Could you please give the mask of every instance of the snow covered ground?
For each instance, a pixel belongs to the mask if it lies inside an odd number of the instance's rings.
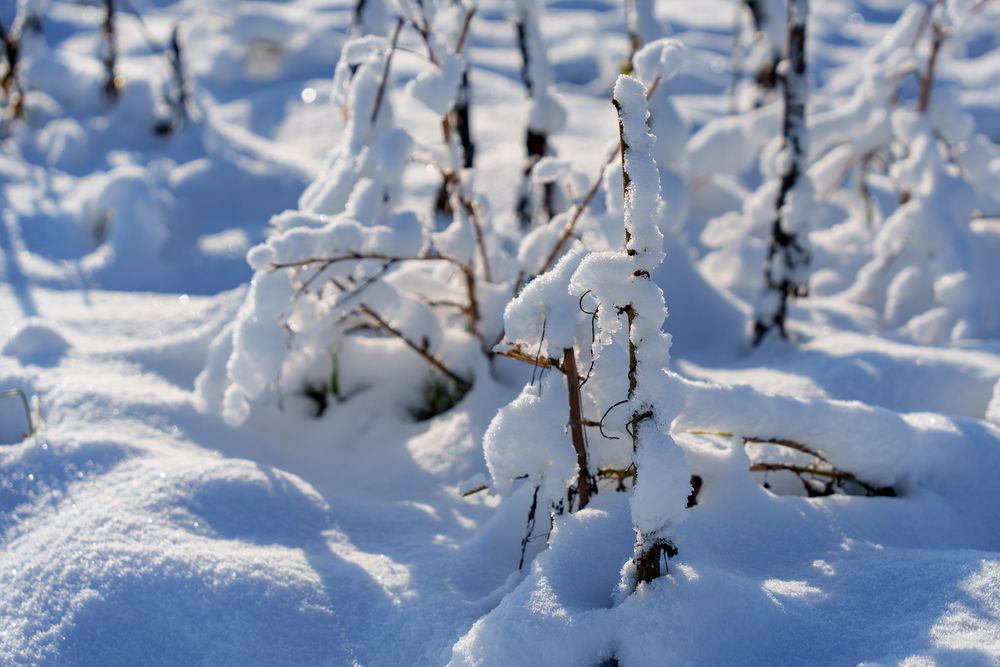
[[[0,160],[0,389],[21,388],[31,399],[36,432],[30,436],[17,397],[0,397],[0,664],[652,665],[983,665],[1000,664],[1000,229],[1000,10],[980,7],[943,50],[927,127],[952,148],[955,164],[970,165],[977,140],[986,157],[963,170],[967,188],[914,166],[902,175],[873,167],[867,195],[829,175],[856,168],[829,157],[829,147],[870,141],[917,146],[921,130],[863,129],[837,116],[889,58],[875,55],[908,4],[900,0],[815,1],[808,29],[815,184],[829,184],[814,221],[812,294],[791,305],[791,343],[773,337],[751,350],[748,331],[767,247],[760,216],[781,119],[780,94],[754,107],[753,67],[760,59],[743,5],[725,0],[662,0],[655,5],[659,29],[685,45],[681,72],[661,85],[675,107],[656,151],[666,209],[666,259],[651,275],[666,295],[672,372],[664,382],[677,413],[668,430],[703,485],[672,536],[679,549],[668,574],[623,597],[618,586],[636,540],[630,497],[605,479],[587,508],[549,518],[543,506],[518,570],[535,480],[491,481],[482,443],[490,422],[530,382],[549,391],[557,374],[501,357],[487,363],[463,325],[427,334],[447,361],[476,379],[457,407],[418,421],[429,369],[424,360],[393,337],[353,336],[332,362],[327,349],[277,362],[284,377],[251,396],[250,382],[226,373],[233,320],[251,326],[248,251],[276,233],[270,217],[294,209],[353,125],[330,100],[335,68],[351,27],[353,5],[342,0],[122,2],[117,17],[118,65],[124,84],[114,105],[102,97],[102,6],[56,0],[43,7],[41,32],[22,35],[26,114],[9,125]],[[497,330],[518,269],[517,203],[527,109],[509,3],[483,0],[469,27],[476,188],[493,218],[497,280],[481,287],[484,328]],[[618,134],[610,93],[628,47],[622,7],[612,0],[549,0],[539,23],[566,124],[550,141],[587,187]],[[441,160],[435,115],[411,97],[405,85],[429,67],[415,30],[402,35],[389,94],[397,122],[415,137],[392,204],[428,213],[440,179],[425,155]],[[767,439],[805,444],[829,465],[891,495],[869,495],[857,484],[808,495],[796,475],[749,469],[764,461],[802,463],[801,453]],[[186,122],[166,137],[154,134],[172,72],[159,52],[178,24],[190,98]],[[580,224],[588,250],[607,250],[621,232],[621,196],[611,186]],[[932,251],[912,258],[881,230],[909,224],[892,184],[913,175],[912,210],[932,212],[898,232],[909,246]],[[588,426],[595,461],[614,469],[625,450]],[[320,417],[302,388],[332,375],[339,386]],[[933,224],[965,202],[974,221],[946,234]],[[412,289],[445,281],[441,271],[398,272]],[[246,393],[245,422],[228,411],[234,385]],[[526,423],[513,444],[547,455]],[[880,110],[867,98],[855,115],[862,125]],[[919,94],[912,77],[899,88],[905,106]],[[547,427],[558,439],[567,416],[555,413]],[[977,3],[949,2],[959,18]],[[0,19],[10,27],[16,10],[10,2]]]

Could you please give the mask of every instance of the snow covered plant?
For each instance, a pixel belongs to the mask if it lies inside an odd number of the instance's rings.
[[[975,251],[975,237],[970,224],[974,214],[994,211],[1000,201],[1000,160],[996,146],[986,137],[974,134],[972,117],[960,110],[954,89],[934,87],[935,68],[943,43],[969,15],[956,15],[942,2],[931,8],[932,18],[923,17],[925,26],[929,26],[929,51],[919,73],[919,95],[914,109],[902,107],[891,113],[893,152],[900,157],[889,169],[902,203],[875,234],[873,258],[862,268],[852,289],[853,299],[880,310],[884,323],[925,344],[988,335],[1000,329],[992,290],[977,289],[976,274],[984,268]],[[911,61],[917,60],[912,43],[905,51]]]
[[[434,2],[416,2],[412,0],[396,0],[401,16],[421,37],[431,66],[408,85],[408,92],[441,117],[441,128],[445,152],[438,165],[443,175],[436,206],[438,213],[450,214],[454,207],[467,208],[471,206],[461,184],[461,170],[471,168],[474,162],[474,144],[472,139],[468,61],[464,54],[472,19],[477,9],[474,2],[452,2],[448,0],[438,0]]]
[[[551,154],[549,137],[563,129],[566,121],[566,111],[552,93],[553,75],[541,34],[541,10],[538,0],[513,0],[512,19],[516,30],[518,47],[522,58],[522,80],[529,98],[529,107],[525,141],[526,160],[524,168],[524,181],[517,206],[518,215],[522,228],[530,227],[537,216],[545,223],[554,215],[555,184],[550,181],[540,184],[541,193],[540,202],[531,178],[536,164],[545,156]]]
[[[558,509],[577,496],[581,508],[596,489],[582,426],[596,426],[612,446],[598,456],[604,460],[622,457],[637,479],[631,505],[636,534],[635,556],[623,570],[622,590],[626,595],[639,582],[648,582],[663,573],[662,563],[677,552],[671,535],[687,504],[690,477],[683,453],[667,433],[680,404],[664,371],[669,361],[670,338],[660,330],[667,315],[662,292],[649,276],[664,258],[659,220],[663,212],[657,168],[652,153],[655,138],[648,131],[647,91],[637,79],[622,75],[615,86],[614,101],[619,117],[624,195],[624,243],[622,249],[588,253],[576,243],[551,270],[530,283],[505,312],[505,340],[514,353],[565,374],[565,388],[549,373],[538,385],[528,384],[515,401],[500,411],[490,425],[483,448],[496,486],[502,491],[525,476],[535,488],[532,519],[537,505]],[[603,430],[614,414],[626,415],[621,429]],[[627,432],[631,445],[627,452],[613,442]],[[580,380],[577,350],[590,368]],[[564,429],[567,420],[553,421],[553,414],[567,414],[568,405],[569,438]],[[600,421],[584,419],[583,411],[605,415]]]
[[[806,296],[808,285],[807,271],[810,258],[808,235],[814,200],[813,188],[808,175],[808,154],[806,116],[809,83],[807,78],[805,45],[809,0],[790,0],[788,4],[788,32],[787,55],[778,68],[784,91],[783,147],[777,159],[780,182],[765,269],[765,290],[756,304],[753,343],[758,345],[769,331],[776,329],[783,338],[788,338],[785,323],[789,298]]]
[[[615,141],[600,165],[596,178],[588,183],[588,176],[572,168],[568,162],[550,156],[540,160],[531,171],[531,179],[535,185],[559,185],[565,193],[581,193],[577,200],[565,210],[560,211],[547,222],[538,222],[521,240],[518,251],[518,263],[521,274],[520,285],[552,268],[573,238],[587,238],[593,241],[587,245],[616,246],[621,242],[621,216],[623,208],[620,170],[610,168],[621,154],[619,142]],[[663,38],[645,45],[636,55],[634,75],[646,86],[652,127],[663,135],[654,146],[654,154],[662,180],[680,200],[684,189],[684,147],[689,127],[681,117],[662,84],[676,75],[684,61],[684,50],[679,41]],[[604,193],[604,211],[596,212],[591,207],[603,187]],[[680,188],[672,186],[675,182],[682,184]]]
[[[268,392],[298,391],[314,375],[331,376],[330,357],[346,350],[345,358],[363,359],[371,355],[371,332],[379,333],[418,355],[453,395],[463,395],[471,386],[475,355],[488,350],[486,340],[497,333],[485,330],[480,307],[481,279],[489,271],[484,254],[477,256],[467,210],[457,208],[453,225],[436,234],[412,212],[396,210],[402,173],[412,140],[406,131],[394,126],[387,86],[394,46],[404,23],[400,20],[390,40],[369,36],[348,41],[334,77],[333,101],[342,106],[348,120],[340,143],[332,152],[322,173],[301,197],[299,209],[275,216],[271,238],[247,254],[255,274],[236,320],[213,344],[207,368],[198,379],[198,391],[206,408],[221,410],[228,423],[239,424],[249,416],[252,403]]]

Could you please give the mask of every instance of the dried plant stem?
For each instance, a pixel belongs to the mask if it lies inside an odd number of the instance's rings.
[[[773,306],[766,304],[763,312],[756,312],[752,344],[757,347],[771,329],[776,329],[782,339],[787,339],[786,318],[790,299],[807,296],[808,284],[800,272],[810,264],[810,253],[801,231],[793,228],[789,221],[786,206],[800,179],[805,176],[807,168],[807,133],[805,116],[808,86],[806,71],[806,31],[809,0],[788,0],[788,50],[781,76],[784,91],[783,150],[788,151],[787,165],[782,173],[771,232],[768,254],[764,270],[765,289],[774,293]]]
[[[553,369],[564,373],[562,363],[558,360],[553,358],[531,355],[524,352],[519,348],[513,348],[506,350],[494,350],[493,355],[509,358],[518,361],[531,364],[540,368]]]
[[[928,110],[940,50],[946,35],[942,27],[935,21],[931,27],[932,33],[931,44],[927,67],[924,73],[920,78],[920,83],[918,103],[918,111],[922,114]],[[936,5],[942,5],[944,0],[936,0]]]
[[[563,356],[562,369],[566,376],[569,407],[569,426],[572,442],[577,455],[578,471],[576,490],[578,501],[578,509],[584,509],[589,502],[593,491],[593,481],[589,471],[588,455],[583,430],[583,424],[580,394],[580,380],[577,368],[574,347],[566,347]]]
[[[655,420],[653,408],[635,403],[638,390],[638,352],[635,333],[636,319],[640,316],[633,303],[619,306],[619,312],[626,316],[628,336],[628,400],[633,408],[629,430],[633,446],[633,465],[638,480],[639,471],[634,458],[640,446],[640,428],[643,422]],[[666,573],[665,561],[677,554],[677,549],[670,540],[655,534],[648,534],[636,529],[636,543],[633,561],[637,583],[648,583]],[[626,139],[621,107],[616,98],[614,104],[618,117],[624,201],[627,211],[629,204],[631,178],[628,169],[627,155],[630,148]],[[625,252],[633,257],[637,252],[632,246],[632,231],[626,219],[625,232]],[[635,278],[650,280],[649,271],[637,270],[634,274]]]
[[[105,80],[104,91],[107,98],[111,101],[117,100],[122,84],[122,80],[116,72],[117,64],[117,39],[115,29],[115,0],[105,0],[105,17],[102,26],[102,35],[105,42],[104,46],[105,52],[102,60],[105,68]]]
[[[7,107],[10,111],[13,118],[22,118],[24,110],[24,90],[19,74],[20,34],[15,34],[15,29],[7,30],[1,21],[0,24],[0,41],[2,41],[4,56],[7,62],[7,68],[0,80],[0,88],[4,95]]]
[[[743,443],[773,444],[796,450],[814,457],[827,464],[827,459],[817,451],[805,445],[793,440],[783,438],[748,436],[740,436]],[[696,429],[686,431],[693,435],[713,435],[723,437],[733,437],[733,433],[724,431],[714,431]]]
[[[582,199],[576,204],[570,217],[553,247],[538,270],[529,278],[519,280],[514,293],[519,292],[521,286],[533,278],[546,272],[560,256],[566,244],[572,236],[579,221],[586,210],[590,205],[600,188],[607,170],[621,154],[620,145],[610,151],[602,164],[596,179],[592,183]],[[647,89],[646,95],[647,101],[655,91],[660,83],[660,79],[658,76]]]
[[[432,255],[412,257],[396,256],[377,253],[360,253],[351,251],[334,257],[312,257],[292,262],[276,262],[271,264],[270,270],[293,269],[300,269],[316,265],[315,272],[299,286],[299,293],[305,293],[309,287],[328,268],[342,262],[371,260],[383,262],[382,268],[373,276],[367,279],[355,288],[355,293],[366,287],[395,264],[411,261],[443,261],[451,264],[461,272],[467,295],[467,304],[465,310],[469,331],[479,339],[485,356],[493,356],[480,329],[480,316],[474,271],[466,264],[456,259],[442,255]]]
[[[378,326],[402,341],[432,366],[454,382],[463,393],[469,391],[472,386],[471,382],[456,373],[430,352],[426,343],[418,344],[405,335],[402,331],[392,325],[366,304],[361,304],[358,309],[376,322]]]
[[[370,118],[369,136],[377,120],[380,110],[383,104],[387,88],[392,61],[404,22],[403,18],[399,18],[395,25],[387,52],[382,74]]]
[[[755,463],[750,466],[750,472],[774,472],[785,471],[794,473],[798,475],[810,475],[827,478],[839,484],[850,482],[856,484],[865,490],[867,495],[883,497],[887,496],[892,497],[896,495],[895,490],[891,487],[883,487],[871,484],[859,479],[852,473],[836,469],[827,469],[811,466],[799,465],[788,463]]]

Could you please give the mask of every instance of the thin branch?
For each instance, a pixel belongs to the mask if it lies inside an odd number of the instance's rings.
[[[569,426],[572,442],[577,455],[578,473],[576,488],[576,492],[578,496],[578,509],[584,509],[589,502],[592,491],[592,482],[589,470],[588,455],[583,432],[580,393],[580,381],[577,368],[574,348],[571,346],[564,349],[562,369],[566,377],[569,407]]]
[[[785,471],[794,473],[798,475],[810,475],[827,478],[838,484],[842,484],[847,482],[856,484],[864,489],[868,496],[893,497],[897,495],[893,487],[883,487],[872,484],[859,479],[852,473],[836,469],[829,469],[785,463],[755,463],[750,466],[750,472],[766,472]]]
[[[506,350],[493,350],[493,355],[509,358],[518,361],[531,364],[538,367],[557,370],[561,372],[565,372],[561,362],[557,359],[548,357],[536,356],[525,353],[518,347],[514,347]]]
[[[392,61],[404,22],[404,19],[400,17],[396,23],[387,53],[383,69],[382,75],[370,118],[370,124],[369,133],[376,123],[385,95]]]
[[[817,451],[805,445],[790,439],[768,437],[742,436],[741,439],[744,444],[752,443],[767,444],[773,444],[796,450],[814,457],[825,463],[829,463],[827,459]],[[697,429],[693,429],[686,432],[693,435],[710,435],[733,438],[733,433],[724,431],[713,431]]]
[[[468,392],[472,387],[471,382],[454,372],[428,350],[427,344],[419,345],[413,341],[401,331],[392,325],[366,304],[361,304],[358,309],[373,319],[384,330],[398,338],[435,368],[441,372],[455,383],[462,392]]]

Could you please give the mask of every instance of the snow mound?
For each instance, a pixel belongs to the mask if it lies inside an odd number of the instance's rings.
[[[53,324],[42,319],[32,318],[21,323],[15,327],[12,334],[0,350],[0,354],[18,359],[23,365],[44,366],[56,366],[71,347],[63,335]]]

